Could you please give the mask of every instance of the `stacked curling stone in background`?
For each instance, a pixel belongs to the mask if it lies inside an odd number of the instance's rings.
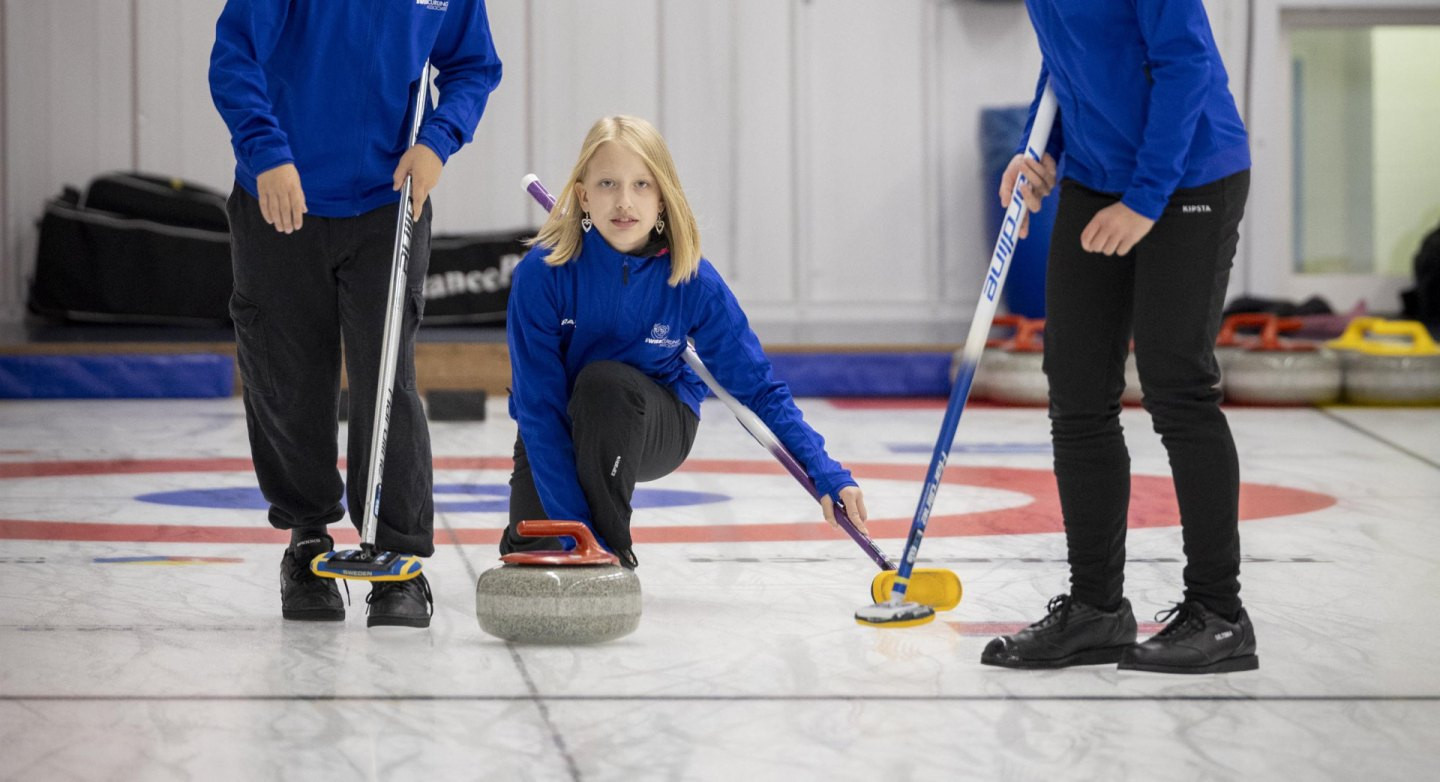
[[[618,558],[604,550],[584,523],[573,521],[522,521],[517,530],[525,537],[571,537],[577,545],[573,551],[542,551],[516,552],[502,556],[503,566],[487,570],[478,577],[476,589],[476,613],[481,629],[490,634],[510,642],[544,644],[584,644],[608,641],[630,634],[638,627],[642,605],[640,583],[633,571],[620,567]]]
[[[1343,396],[1344,402],[1360,405],[1404,405],[1425,406],[1440,405],[1440,350],[1422,323],[1414,321],[1393,321],[1372,317],[1354,319],[1340,337],[1326,344],[1341,353],[1344,373]]]
[[[1214,353],[1221,375],[1221,382],[1223,387],[1225,374],[1233,358],[1256,344],[1258,338],[1240,334],[1239,329],[1248,328],[1261,331],[1275,316],[1268,313],[1238,313],[1225,317],[1217,337]]]
[[[1340,402],[1359,405],[1440,405],[1440,349],[1421,323],[1357,315],[1283,318],[1271,313],[1238,313],[1226,317],[1217,339],[1215,353],[1226,403],[1259,406],[1323,405]],[[1016,406],[1047,406],[1049,385],[1043,371],[1043,320],[1004,315],[995,318],[995,326],[1013,328],[1010,338],[989,340],[975,378],[971,396],[977,400]],[[1140,404],[1142,396],[1133,346],[1126,362],[1123,404]],[[953,384],[961,352],[957,350],[949,372]],[[1331,336],[1343,332],[1339,338],[1330,340],[1298,338]]]
[[[1253,345],[1255,340],[1239,333],[1242,328],[1262,329],[1275,316],[1265,313],[1238,313],[1225,317],[1217,338],[1214,353],[1222,378],[1230,362],[1234,357]],[[1143,395],[1133,339],[1125,364],[1124,375],[1125,387],[1121,397],[1122,404],[1136,406],[1143,404]]]
[[[1264,315],[1260,321],[1262,329],[1259,340],[1241,349],[1227,350],[1222,366],[1222,384],[1226,401],[1240,404],[1277,406],[1329,404],[1339,400],[1343,383],[1341,356],[1315,341],[1280,339],[1280,333],[1299,331],[1304,324],[1298,319]]]
[[[1230,405],[1330,405],[1339,401],[1353,405],[1440,405],[1440,349],[1422,323],[1356,315],[1282,318],[1271,313],[1239,313],[1226,318],[1215,343],[1215,360],[1220,365],[1221,389]],[[994,325],[1015,328],[1010,338],[988,340],[971,392],[972,398],[1005,405],[1046,406],[1051,395],[1044,371],[1044,320],[999,314]],[[1125,366],[1125,392],[1120,399],[1127,405],[1139,405],[1142,395],[1133,342]],[[954,383],[962,351],[956,350],[950,365],[950,382]],[[1294,336],[1333,336],[1345,328],[1340,337],[1330,341]],[[1258,331],[1252,337],[1240,330]]]
[[[1048,382],[1043,370],[1043,319],[1030,319],[1015,315],[1000,315],[993,320],[998,327],[1011,327],[1015,330],[1009,339],[989,339],[972,383],[971,395],[974,398],[1001,404],[1023,406],[1048,406]],[[950,370],[950,377],[952,384],[957,376],[963,348],[953,355]]]

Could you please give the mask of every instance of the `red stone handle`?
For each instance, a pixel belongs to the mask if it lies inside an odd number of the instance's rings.
[[[1017,330],[1025,319],[1021,316],[1014,314],[1003,314],[995,316],[992,322],[992,328],[999,327],[1009,327]],[[1003,338],[989,338],[986,343],[986,348],[1000,348],[1007,340]]]
[[[1237,338],[1236,332],[1239,327],[1257,327],[1264,328],[1278,319],[1274,313],[1237,313],[1229,316],[1224,319],[1215,344],[1220,347],[1234,347],[1242,344]]]
[[[574,565],[619,564],[619,558],[604,550],[584,523],[577,521],[535,520],[524,520],[518,526],[518,532],[524,537],[572,537],[577,544],[573,551],[537,551],[515,552],[502,556],[501,560],[509,564],[548,565]]]
[[[1297,331],[1303,328],[1304,322],[1297,318],[1287,318],[1271,317],[1262,330],[1259,342],[1250,349],[1254,350],[1274,352],[1275,351],[1305,352],[1315,350],[1317,346],[1307,343],[1299,343],[1281,342],[1279,334]]]
[[[1022,319],[1011,342],[1008,346],[1012,351],[1019,353],[1039,353],[1044,351],[1042,339],[1044,333],[1045,319]]]

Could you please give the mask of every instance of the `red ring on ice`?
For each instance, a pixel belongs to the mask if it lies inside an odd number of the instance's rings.
[[[1043,469],[951,465],[945,472],[943,483],[985,487],[1029,495],[1033,500],[1024,506],[969,513],[931,516],[926,535],[935,537],[1050,533],[1064,531],[1053,472]],[[182,525],[112,524],[81,521],[37,521],[0,519],[0,539],[24,540],[219,543],[279,543],[287,540],[287,534],[259,524],[253,528]],[[0,462],[0,480],[99,475],[173,473],[248,472],[254,468],[248,458],[81,461]],[[632,537],[642,543],[712,542],[756,542],[843,539],[821,522],[748,524],[715,526],[635,527]],[[1240,520],[1245,521],[1297,515],[1327,508],[1338,502],[1333,496],[1275,485],[1243,483],[1240,495]],[[1179,525],[1179,516],[1172,481],[1168,476],[1133,475],[1129,526],[1133,529]],[[681,472],[788,476],[779,465],[771,461],[691,459],[681,468]],[[922,485],[925,464],[849,464],[856,479],[897,480]],[[435,470],[510,470],[511,457],[435,457]],[[436,530],[437,544],[487,544],[499,542],[500,529],[461,528]],[[872,519],[867,525],[874,538],[905,538],[911,519]],[[337,525],[335,532],[339,543],[355,543],[354,530]]]

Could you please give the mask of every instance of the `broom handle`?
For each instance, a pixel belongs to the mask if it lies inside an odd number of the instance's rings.
[[[730,410],[747,432],[778,461],[810,494],[818,503],[822,496],[810,476],[761,419],[719,384],[692,348],[688,345],[683,355],[684,360],[709,388]],[[864,551],[882,570],[895,570],[896,566],[865,533],[861,532],[849,517],[843,503],[834,502],[834,512],[837,523]]]
[[[1020,187],[1029,181],[1022,172],[1017,178],[996,242],[976,310],[962,350],[961,361],[932,457],[891,594],[891,605],[898,606],[903,603],[909,579],[915,564],[946,464],[998,304],[998,296],[1003,287],[1019,239],[1018,230],[1026,208]],[[1041,159],[1050,136],[1057,105],[1052,87],[1047,82],[1038,106],[1024,154],[1036,160]]]
[[[362,551],[374,554],[378,517],[380,512],[385,454],[399,352],[399,340],[403,315],[413,223],[411,204],[412,178],[407,174],[401,191],[385,316],[368,469],[361,539]],[[422,68],[413,109],[414,115],[409,135],[407,150],[415,145],[422,120],[429,89],[429,64],[428,59]]]

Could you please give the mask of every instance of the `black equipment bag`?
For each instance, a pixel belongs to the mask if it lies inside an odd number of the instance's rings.
[[[1423,240],[1414,257],[1413,266],[1415,287],[1402,293],[1403,314],[1407,319],[1418,320],[1434,330],[1440,327],[1440,226],[1436,226]]]
[[[225,197],[217,192],[176,180],[122,172],[95,178],[84,197],[72,188],[46,203],[28,306],[36,314],[77,321],[173,325],[214,326],[229,323],[228,302],[233,285]]]
[[[178,179],[135,173],[114,173],[95,178],[90,184],[82,205],[83,209],[103,211],[169,225],[224,232],[229,231],[225,196],[219,192]]]
[[[432,236],[429,267],[424,287],[426,303],[423,323],[427,325],[504,324],[512,271],[527,251],[524,240],[535,235],[535,229],[520,231]]]

